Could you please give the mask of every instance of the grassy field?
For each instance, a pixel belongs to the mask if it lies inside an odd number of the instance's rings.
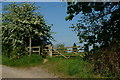
[[[60,75],[60,77],[67,78],[94,78],[99,77],[94,74],[94,73],[92,64],[86,61],[85,61],[81,58],[74,59],[76,58],[72,59],[68,59],[60,58],[54,57],[56,58],[49,58],[49,61],[48,62],[43,64],[42,66],[44,67],[42,68],[46,68],[51,72],[57,75]]]
[[[20,59],[10,59],[7,57],[3,55],[2,58],[2,64],[4,65],[18,67],[27,67],[36,66],[42,63],[43,61],[42,57],[37,55],[26,56],[22,56]]]

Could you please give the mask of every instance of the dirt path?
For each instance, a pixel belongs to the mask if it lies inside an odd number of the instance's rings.
[[[58,78],[52,74],[49,73],[45,70],[40,67],[24,68],[15,68],[1,65],[0,66],[2,66],[2,78]]]

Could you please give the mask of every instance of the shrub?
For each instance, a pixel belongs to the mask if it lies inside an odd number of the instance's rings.
[[[119,77],[120,75],[120,55],[119,57],[120,51],[120,47],[115,46],[113,47],[102,48],[95,54],[93,60],[94,58],[95,68],[96,69],[94,69],[96,73],[99,73],[106,77]]]

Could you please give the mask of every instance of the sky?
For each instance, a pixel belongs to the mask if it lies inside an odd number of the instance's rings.
[[[41,13],[41,15],[43,15],[45,20],[47,23],[48,24],[53,24],[52,28],[52,32],[56,32],[56,34],[52,34],[52,35],[56,41],[57,42],[52,41],[53,44],[55,45],[60,43],[64,43],[66,47],[71,46],[73,46],[73,43],[77,43],[78,47],[79,45],[80,47],[79,40],[76,33],[70,30],[73,30],[69,28],[71,25],[71,24],[75,24],[77,21],[78,20],[80,19],[81,14],[80,14],[75,17],[74,17],[72,21],[65,21],[65,17],[67,16],[67,7],[66,2],[59,2],[62,0],[16,0],[18,1],[14,0],[0,0],[3,3],[0,3],[0,14],[2,11],[2,6],[7,5],[11,2],[26,2],[24,1],[31,2],[36,2],[35,6],[37,6],[35,7],[39,6],[42,8],[39,10]],[[114,2],[118,1],[120,0],[114,0]],[[110,1],[108,0],[103,0],[106,1]]]
[[[71,30],[73,29],[69,28],[71,25],[71,24],[75,24],[76,23],[79,18],[80,20],[80,15],[76,16],[72,21],[65,21],[65,17],[67,16],[67,7],[66,2],[36,2],[35,5],[36,7],[39,6],[41,7],[39,11],[41,12],[41,15],[43,15],[45,20],[48,25],[52,24],[54,25],[50,28],[52,28],[52,32],[55,32],[55,34],[52,34],[52,35],[56,41],[52,41],[53,44],[55,45],[60,43],[64,43],[66,47],[73,46],[74,43],[77,43],[78,46],[80,46],[78,38],[76,33]],[[11,3],[9,2],[3,2],[2,4],[2,8],[4,5],[7,5]]]

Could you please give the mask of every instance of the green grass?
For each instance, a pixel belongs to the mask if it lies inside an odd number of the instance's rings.
[[[2,58],[2,64],[4,65],[18,67],[28,67],[35,66],[41,64],[43,60],[41,56],[36,55],[26,56],[22,56],[21,58],[17,59],[10,59],[7,57],[3,55]]]
[[[43,62],[43,58],[41,56],[35,55],[28,56],[24,56],[19,59],[10,59],[7,57],[3,55],[2,58],[2,64],[4,65],[18,67],[28,67],[37,66],[39,65],[43,67],[44,68],[48,69],[49,72],[56,74],[60,77],[63,78],[95,78],[97,77],[94,73],[92,64],[88,62],[83,60],[82,57],[76,58],[65,59],[61,57],[61,58],[58,57],[48,58],[48,62],[44,63],[41,62]]]
[[[0,64],[2,64],[2,55],[0,55]]]
[[[61,53],[64,55],[84,55],[84,53]]]
[[[57,58],[49,58],[49,61],[48,62],[43,64],[43,67],[48,69],[49,71],[54,73],[58,75],[60,75],[60,77],[75,78],[73,77],[77,78],[75,77],[82,78],[96,78],[97,77],[94,73],[92,64],[88,62],[83,60],[82,58],[76,58],[78,59],[73,58],[75,59],[69,59],[59,58],[55,57]]]

